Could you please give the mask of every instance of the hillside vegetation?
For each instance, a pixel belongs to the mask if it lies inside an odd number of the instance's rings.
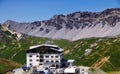
[[[73,42],[65,40],[55,40],[44,38],[40,38],[27,36],[23,36],[21,40],[17,41],[16,39],[15,41],[15,35],[12,37],[9,36],[9,32],[7,33],[4,32],[6,31],[2,31],[0,32],[4,34],[1,36],[5,36],[1,39],[0,46],[0,58],[4,58],[7,59],[12,60],[19,63],[23,65],[25,65],[26,61],[25,62],[26,56],[26,50],[30,48],[28,47],[34,45],[42,44],[48,41],[52,41],[52,43],[58,45],[62,48],[64,49],[65,59],[74,59],[75,61],[75,65],[82,65],[87,66],[100,68],[105,71],[107,72],[114,71],[119,71],[120,69],[120,58],[119,60],[120,54],[120,37],[108,38],[95,38],[83,39],[76,41]],[[1,66],[1,65],[3,65],[0,60],[0,66],[1,67],[0,72],[2,72],[3,71],[1,70],[6,68],[10,65],[13,69],[13,66],[9,63],[5,66]],[[18,67],[17,65],[16,67]],[[6,71],[5,69],[4,71]],[[8,40],[10,41],[7,41]]]
[[[0,59],[0,74],[4,74],[8,71],[16,68],[21,67],[21,64],[19,64],[13,61],[1,58]]]

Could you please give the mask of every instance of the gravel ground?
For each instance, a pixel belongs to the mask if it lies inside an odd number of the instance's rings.
[[[15,71],[14,74],[30,74],[30,71],[23,71],[22,68],[20,68],[12,70]]]

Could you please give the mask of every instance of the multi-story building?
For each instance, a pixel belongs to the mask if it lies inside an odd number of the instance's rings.
[[[26,61],[27,67],[40,66],[44,66],[46,68],[54,67],[55,68],[60,68],[62,66],[63,62],[62,63],[63,57],[63,49],[62,49],[56,45],[46,44],[41,44],[43,45],[32,46],[28,49],[26,53],[27,53],[26,56]]]

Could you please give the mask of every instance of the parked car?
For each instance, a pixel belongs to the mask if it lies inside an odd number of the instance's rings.
[[[22,67],[23,71],[30,70],[30,67],[24,66]]]
[[[44,71],[40,71],[37,73],[41,74],[45,74],[45,72]]]

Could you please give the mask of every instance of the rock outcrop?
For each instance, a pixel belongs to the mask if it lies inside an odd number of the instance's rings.
[[[48,20],[41,21],[37,21],[30,23],[20,23],[13,21],[9,20],[4,23],[5,24],[7,24],[9,29],[14,30],[18,32],[34,36],[39,37],[44,37],[56,39],[65,39],[73,41],[84,38],[95,37],[102,37],[111,36],[115,36],[120,34],[120,29],[119,31],[120,25],[120,8],[116,8],[112,9],[107,9],[102,12],[77,12],[66,15],[56,15],[51,18]]]

